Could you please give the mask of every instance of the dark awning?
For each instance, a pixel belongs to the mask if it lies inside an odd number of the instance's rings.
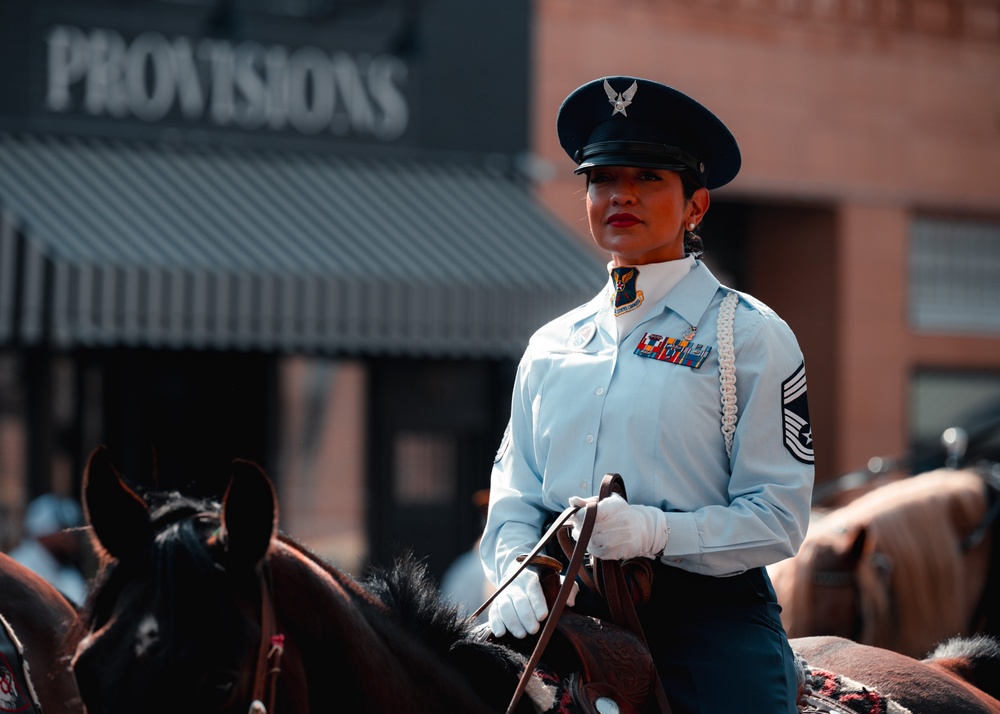
[[[181,148],[0,135],[0,343],[47,344],[57,348],[80,346],[129,346],[371,354],[411,354],[453,356],[517,356],[535,327],[590,297],[603,283],[601,263],[537,204],[526,190],[498,172],[456,164],[378,161],[335,156]]]

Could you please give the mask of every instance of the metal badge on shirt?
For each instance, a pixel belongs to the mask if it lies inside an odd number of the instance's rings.
[[[583,349],[592,340],[596,333],[596,325],[592,322],[588,322],[583,325],[574,332],[570,338],[569,344],[574,349]]]
[[[668,337],[650,333],[645,333],[634,351],[636,355],[674,364],[678,364],[696,369],[700,368],[712,350],[711,346],[694,343],[687,339]]]

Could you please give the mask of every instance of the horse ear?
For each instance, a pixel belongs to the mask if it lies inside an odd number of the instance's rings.
[[[277,530],[277,503],[273,485],[262,469],[253,462],[237,459],[232,462],[230,480],[223,501],[223,521],[227,558],[230,566],[252,568],[263,559]]]
[[[142,499],[126,485],[112,463],[110,453],[106,446],[100,446],[91,453],[85,470],[83,482],[83,502],[86,519],[90,523],[92,539],[98,552],[105,552],[113,558],[119,559],[134,552],[149,543],[153,535],[148,508]]]

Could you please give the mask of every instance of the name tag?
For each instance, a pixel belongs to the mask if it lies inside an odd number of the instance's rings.
[[[645,333],[634,351],[636,355],[697,369],[701,366],[712,350],[712,346],[707,346],[679,338],[671,338],[649,333]]]

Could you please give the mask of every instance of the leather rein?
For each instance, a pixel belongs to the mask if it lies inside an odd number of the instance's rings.
[[[592,577],[583,566],[584,557],[596,520],[598,502],[615,492],[626,498],[624,483],[620,474],[607,474],[603,479],[598,500],[588,502],[584,507],[570,507],[560,514],[529,553],[518,557],[519,566],[501,581],[494,593],[469,617],[475,620],[515,578],[530,566],[554,537],[558,539],[564,551],[569,557],[569,562],[563,574],[563,580],[532,653],[521,676],[505,714],[513,714],[556,628],[578,575],[586,585],[606,599],[615,624],[631,630],[648,650],[648,644],[637,615],[619,561],[594,559]],[[577,541],[570,554],[570,537],[563,526],[582,508],[584,509],[584,518]],[[661,714],[672,714],[660,680],[655,677],[654,690]]]
[[[248,710],[248,714],[273,714],[277,687],[277,679],[281,671],[280,664],[284,649],[284,635],[277,632],[277,626],[269,583],[265,575],[262,571],[259,576],[261,596],[261,634],[254,676],[253,699]],[[265,707],[265,697],[268,703]]]

